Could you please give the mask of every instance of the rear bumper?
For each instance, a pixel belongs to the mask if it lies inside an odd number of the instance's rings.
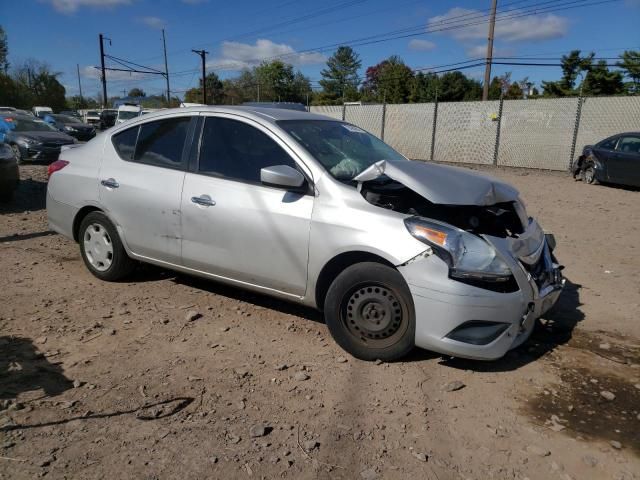
[[[558,265],[547,263],[546,275],[543,281],[531,274],[524,263],[515,258],[506,247],[507,241],[503,239],[489,238],[510,266],[519,288],[516,292],[502,293],[471,286],[449,278],[448,267],[435,254],[398,267],[398,271],[404,276],[412,295],[416,314],[416,334],[415,343],[419,347],[452,356],[483,360],[492,360],[500,358],[509,350],[525,342],[532,332],[536,320],[555,304],[561,292],[564,282]],[[539,262],[545,255],[549,262],[552,257],[546,240],[543,236]],[[451,338],[465,336],[465,341]],[[459,336],[454,332],[464,332]]]
[[[47,213],[49,228],[73,240],[73,222],[79,209],[70,205],[54,200],[48,191],[47,193],[46,200]]]

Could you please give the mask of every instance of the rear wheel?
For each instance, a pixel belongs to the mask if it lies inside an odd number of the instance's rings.
[[[123,279],[132,272],[137,264],[129,258],[119,238],[116,228],[104,213],[95,211],[88,214],[82,221],[79,228],[79,241],[81,254],[85,264],[94,276],[106,281],[117,281]]]
[[[365,360],[379,360],[389,361],[398,359],[406,355],[413,349],[415,342],[415,316],[413,302],[407,285],[400,273],[391,267],[374,262],[365,262],[350,266],[338,275],[330,287],[324,303],[325,319],[330,332],[337,343],[354,357]]]

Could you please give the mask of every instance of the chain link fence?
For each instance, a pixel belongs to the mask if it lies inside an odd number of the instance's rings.
[[[312,106],[310,111],[346,121],[366,130],[384,140],[410,159],[557,170],[567,170],[586,144],[592,144],[616,133],[640,130],[640,96],[627,97],[594,97],[523,100],[506,100],[483,102],[456,102],[421,104]]]
[[[554,170],[564,170],[568,168],[575,125],[578,102],[578,98],[560,98],[556,99],[516,100],[504,101],[500,122],[501,132],[496,165],[547,169]]]

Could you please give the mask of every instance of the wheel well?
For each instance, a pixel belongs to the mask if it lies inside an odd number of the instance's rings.
[[[382,257],[373,253],[361,251],[352,251],[339,254],[326,263],[319,275],[316,284],[315,292],[316,304],[319,309],[323,310],[324,301],[327,293],[334,279],[343,271],[350,266],[362,262],[375,262],[395,268],[394,265]]]
[[[85,206],[79,210],[74,219],[73,224],[73,237],[76,242],[78,242],[79,236],[79,228],[82,221],[90,212],[97,211],[103,211],[98,208],[94,206]]]

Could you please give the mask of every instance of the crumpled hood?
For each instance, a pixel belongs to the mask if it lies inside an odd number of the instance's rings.
[[[468,205],[489,206],[497,203],[513,201],[517,200],[519,193],[514,187],[492,177],[461,168],[419,161],[397,161],[381,160],[372,165],[353,179],[359,182],[370,181],[384,175],[404,185],[433,203],[452,205]]]

